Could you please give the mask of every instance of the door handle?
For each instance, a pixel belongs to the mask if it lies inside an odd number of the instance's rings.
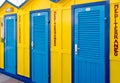
[[[75,44],[75,55],[77,55],[79,50],[80,50],[80,47],[79,49],[77,44]]]
[[[5,38],[4,43],[6,43],[6,39]]]
[[[31,43],[32,50],[34,46],[33,40]]]

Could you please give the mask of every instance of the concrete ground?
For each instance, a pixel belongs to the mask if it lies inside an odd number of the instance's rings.
[[[25,83],[23,82],[18,80],[8,76],[4,75],[0,73],[0,83]]]

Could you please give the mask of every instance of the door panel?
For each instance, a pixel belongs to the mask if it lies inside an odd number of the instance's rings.
[[[16,38],[16,34],[17,36],[16,31],[16,15],[7,15],[6,17],[5,15],[4,21],[5,19],[4,23],[5,21],[5,49],[4,47],[5,51],[5,71],[10,72],[8,73],[16,74],[16,53],[17,55],[16,50],[17,46],[15,45],[17,44],[16,41],[17,43]]]
[[[31,67],[32,71],[32,80],[36,82],[36,83],[40,83],[40,82],[44,83],[48,83],[49,81],[49,63],[50,65],[49,60],[49,48],[50,50],[49,43],[49,11],[47,10],[48,11],[44,11],[32,12],[31,15],[31,25],[32,23],[31,30],[31,55],[32,69]]]
[[[106,29],[105,20],[105,5],[97,5],[99,6],[82,7],[76,7],[74,11],[74,18],[75,16],[74,25],[75,30],[74,37],[75,37],[74,42],[74,76],[74,83],[105,83],[106,73],[106,57],[107,55],[105,53],[105,40],[107,36],[105,36],[105,27]],[[107,58],[109,58],[108,56]]]

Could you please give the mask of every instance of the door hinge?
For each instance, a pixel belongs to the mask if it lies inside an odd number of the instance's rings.
[[[104,19],[107,24],[108,22],[108,17],[105,17]]]
[[[50,20],[48,22],[50,25]]]

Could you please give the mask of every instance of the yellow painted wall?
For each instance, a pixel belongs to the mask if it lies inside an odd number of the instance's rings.
[[[57,4],[55,3],[51,3],[51,83],[71,83],[71,7],[72,1],[68,0],[64,0]],[[54,46],[54,34],[55,36],[54,31],[55,33],[54,29],[54,12],[56,12],[56,46]]]
[[[2,18],[3,19],[0,15],[0,68],[3,69],[4,67],[4,58],[3,54],[4,52],[2,39],[2,32],[1,32],[3,28],[1,27],[3,27],[2,20],[3,22]]]
[[[110,3],[119,3],[120,1],[120,0],[110,0]]]
[[[68,2],[63,4],[65,6],[59,5],[57,5],[53,3],[51,3],[51,83],[71,83],[71,8],[69,4],[71,4],[71,2],[66,0]],[[54,34],[55,36],[54,31],[54,12],[56,12],[56,46],[54,46]]]
[[[120,45],[119,47],[120,44],[119,42],[120,40],[120,33],[119,35],[120,31],[120,27],[119,29],[120,25],[120,0],[111,0],[110,3],[110,82],[113,83],[120,83],[120,77],[119,79],[120,75],[120,51],[119,53],[120,49]],[[117,30],[118,28],[118,56],[115,56],[114,53],[114,40],[115,42],[114,37],[115,31],[114,33],[115,29],[114,31],[115,26],[114,22],[115,24],[115,19],[114,14],[115,16],[115,12],[114,9],[115,11],[114,7],[115,3],[117,5],[118,4],[119,5],[118,12],[118,16],[116,20],[118,22],[117,26],[118,26]]]
[[[73,0],[74,4],[80,4],[89,3],[96,2],[105,1],[107,0]]]
[[[29,13],[22,13],[24,14],[19,13],[18,16],[18,37],[17,35],[18,39],[18,44],[17,42],[18,46],[17,44],[18,48],[17,46],[18,50],[17,55],[18,53],[17,57],[18,55],[18,65],[17,63],[18,67],[18,71],[17,69],[18,73],[18,74],[29,77],[30,75],[30,60],[29,60],[30,58],[29,51],[30,53],[29,48],[29,27],[28,23],[27,23],[29,19],[28,14]]]

